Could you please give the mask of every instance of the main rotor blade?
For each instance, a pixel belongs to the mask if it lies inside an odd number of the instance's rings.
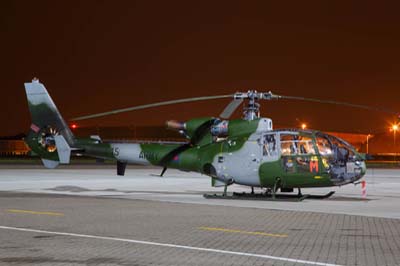
[[[209,100],[225,98],[230,98],[234,96],[230,95],[218,95],[216,96],[208,96],[189,98],[173,100],[155,103],[125,108],[119,109],[114,110],[100,113],[89,115],[77,117],[71,119],[72,121],[76,121],[89,119],[111,115],[117,114],[120,113],[143,109],[156,107],[160,106],[176,104],[183,103],[199,101]]]
[[[368,106],[364,105],[355,104],[344,102],[329,100],[323,100],[312,98],[301,97],[293,96],[289,96],[279,95],[277,96],[281,99],[296,100],[304,101],[313,102],[325,104],[330,104],[346,106],[355,108],[359,108],[369,110],[383,112],[396,115],[399,115],[399,112],[396,112],[392,110],[385,108]]]
[[[220,117],[224,119],[228,119],[240,105],[243,101],[242,97],[241,99],[235,99],[233,100],[228,104],[220,115]]]

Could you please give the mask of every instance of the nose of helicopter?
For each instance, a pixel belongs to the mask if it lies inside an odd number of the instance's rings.
[[[367,170],[365,161],[362,161],[361,164],[361,177],[365,175],[366,174],[366,170]]]
[[[359,161],[356,163],[359,163],[359,170],[360,168],[359,172],[360,171],[358,175],[356,175],[355,181],[359,180],[360,179],[366,174],[366,170],[367,170],[365,161]]]
[[[362,178],[366,173],[366,165],[365,161],[361,158],[353,158],[356,160],[350,161],[346,161],[345,165],[341,164],[331,164],[330,175],[331,175],[331,179],[335,185],[339,186],[351,183],[354,183]]]

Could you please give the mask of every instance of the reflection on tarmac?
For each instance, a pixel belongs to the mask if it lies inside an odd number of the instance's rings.
[[[75,169],[50,170],[38,169],[1,169],[0,177],[0,196],[0,265],[149,265],[324,265],[400,265],[400,195],[398,191],[400,184],[399,172],[391,170],[376,170],[366,177],[367,185],[367,201],[361,196],[361,186],[350,185],[338,188],[332,198],[321,200],[305,200],[301,202],[278,202],[266,201],[206,199],[201,194],[221,192],[211,187],[209,178],[196,174],[171,171],[163,178],[151,176],[158,169],[130,169],[125,177],[116,176],[113,169]],[[306,189],[303,193],[322,194],[332,189]],[[240,192],[249,188],[232,185],[229,190]]]
[[[201,196],[205,193],[220,193],[221,188],[211,188],[209,178],[198,174],[169,170],[163,178],[152,176],[158,169],[137,168],[128,170],[126,176],[117,176],[114,169],[98,169],[94,165],[92,169],[75,167],[69,168],[50,170],[38,168],[34,169],[5,169],[0,172],[0,190],[8,191],[52,193],[87,196],[122,198],[127,199],[138,199],[201,204],[288,210],[321,212],[394,218],[400,218],[400,170],[370,169],[365,178],[367,185],[367,197],[363,199],[360,185],[356,186],[351,184],[342,187],[303,189],[303,194],[323,194],[333,190],[337,191],[332,197],[324,200],[306,200],[302,202],[281,202],[241,200],[236,201],[205,199]],[[234,185],[229,187],[229,191],[236,192],[249,191],[247,187]]]

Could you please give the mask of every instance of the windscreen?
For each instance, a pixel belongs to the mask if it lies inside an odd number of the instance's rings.
[[[320,154],[320,155],[325,156],[332,157],[337,160],[341,160],[346,161],[350,156],[354,156],[354,150],[350,144],[341,139],[331,135],[320,133],[318,133],[316,137],[316,142],[318,150]]]

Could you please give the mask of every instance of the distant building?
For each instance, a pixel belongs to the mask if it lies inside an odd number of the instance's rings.
[[[0,140],[0,156],[6,157],[7,156],[27,156],[30,151],[29,147],[27,147],[27,146],[23,140]]]
[[[393,132],[387,132],[383,133],[376,134],[373,138],[370,137],[368,142],[368,146],[369,154],[388,156],[400,153],[400,134],[397,135],[399,136],[395,136]],[[366,150],[366,141],[363,146],[363,150]]]

